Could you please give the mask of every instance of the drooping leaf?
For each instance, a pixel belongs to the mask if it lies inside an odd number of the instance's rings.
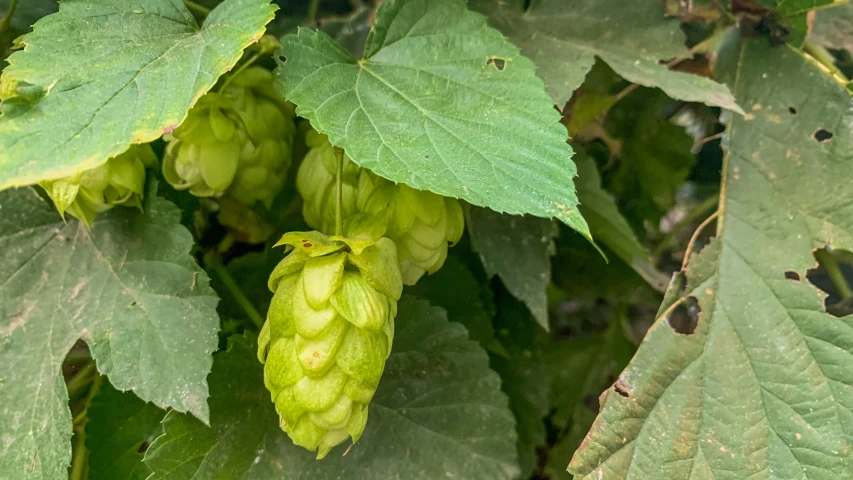
[[[214,85],[218,77],[238,60],[243,49],[261,36],[275,9],[267,0],[226,0],[210,13],[200,28],[181,2],[166,0],[107,0],[101,1],[69,0],[61,3],[60,12],[44,17],[24,39],[26,49],[12,54],[0,80],[0,98],[4,100],[3,120],[0,124],[0,188],[33,184],[42,180],[60,178],[85,169],[93,168],[125,150],[132,144],[152,141],[181,123],[196,100]]]
[[[686,55],[683,37],[676,19],[666,18],[661,2],[625,2],[621,0],[586,0],[568,3],[561,0],[540,0],[525,12],[523,0],[472,0],[470,8],[488,16],[490,24],[501,31],[537,65],[537,72],[544,80],[548,91],[558,105],[564,105],[592,67],[597,55],[620,75],[633,83],[662,89],[674,98],[705,103],[737,111],[741,111],[726,86],[703,77],[668,70],[658,61]]]
[[[87,412],[86,435],[86,447],[89,451],[88,463],[88,478],[95,479],[126,480],[145,480],[151,472],[142,462],[144,449],[157,437],[162,433],[161,421],[166,413],[152,404],[144,402],[130,392],[121,392],[105,382],[100,388]]]
[[[837,318],[825,313],[822,295],[805,280],[807,270],[816,264],[811,251],[827,244],[850,250],[853,244],[850,161],[853,156],[853,116],[849,94],[790,47],[772,47],[765,38],[746,40],[724,64],[734,93],[751,112],[747,117],[733,116],[728,127],[728,147],[717,239],[690,260],[685,282],[676,281],[636,357],[603,398],[603,409],[569,467],[578,479],[647,477],[689,479],[797,478],[834,479],[847,477],[853,469],[853,317]],[[677,333],[667,321],[681,294],[681,289],[699,301],[698,324],[690,334]]]
[[[191,413],[206,421],[208,416],[206,377],[212,365],[211,352],[216,348],[218,320],[215,310],[217,298],[208,284],[208,278],[188,254],[193,241],[188,231],[179,224],[179,212],[173,205],[155,196],[153,186],[146,197],[145,212],[123,207],[101,214],[90,230],[76,220],[64,223],[54,209],[29,188],[0,192],[0,365],[0,429],[3,433],[4,448],[0,451],[0,477],[19,479],[58,478],[65,474],[70,458],[71,417],[67,403],[69,399],[59,369],[66,354],[80,337],[88,343],[98,367],[118,389],[132,389],[138,396],[157,405]]]
[[[483,16],[467,11],[463,0],[400,0],[381,3],[361,61],[357,60],[324,33],[305,29],[283,38],[279,61],[286,59],[279,70],[285,96],[297,105],[297,113],[309,119],[315,129],[328,135],[332,143],[344,149],[355,162],[390,180],[508,213],[556,217],[588,237],[588,228],[577,210],[572,177],[576,174],[565,129],[559,123],[559,116],[529,60],[499,32],[488,27]]]
[[[582,152],[577,152],[574,159],[578,169],[578,178],[577,182],[578,196],[581,202],[580,211],[589,224],[591,232],[596,241],[606,245],[620,258],[655,288],[661,290],[665,289],[669,280],[653,266],[649,255],[640,243],[630,226],[620,212],[612,196],[601,187],[601,180],[594,160]]]
[[[482,284],[462,262],[453,256],[449,256],[442,267],[435,273],[421,278],[416,285],[406,288],[407,292],[426,300],[432,305],[446,309],[449,320],[465,325],[471,339],[476,341],[489,350],[505,353],[505,351],[496,339],[492,321],[495,311],[491,290]]]
[[[338,448],[322,461],[317,461],[314,454],[294,445],[280,429],[275,411],[263,383],[262,368],[255,356],[255,341],[244,337],[232,337],[229,351],[218,354],[211,380],[211,428],[191,417],[171,412],[164,422],[166,434],[154,442],[146,455],[145,462],[155,473],[152,479],[201,479],[340,478],[356,480],[462,478],[475,480],[510,479],[517,475],[514,424],[496,374],[488,369],[486,353],[468,339],[463,326],[447,321],[443,310],[405,295],[400,302],[393,349],[377,392],[371,403],[367,428],[359,441],[344,457],[344,448]]]
[[[468,212],[467,223],[473,249],[479,254],[486,272],[490,276],[499,275],[509,291],[527,305],[536,320],[544,329],[548,329],[548,310],[546,294],[546,288],[551,278],[551,257],[555,253],[554,240],[558,230],[552,220],[526,216],[516,216],[497,213],[489,209],[471,207]]]

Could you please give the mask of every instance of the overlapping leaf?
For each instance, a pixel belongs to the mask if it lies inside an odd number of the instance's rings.
[[[516,216],[497,213],[489,209],[471,207],[468,213],[468,228],[471,237],[472,247],[479,254],[486,272],[490,276],[499,275],[509,291],[527,305],[536,320],[544,329],[548,329],[548,317],[546,288],[551,279],[551,270],[550,259],[555,254],[554,238],[557,234],[557,227],[551,220],[527,216]]]
[[[579,153],[574,157],[578,168],[579,178],[577,182],[578,196],[581,201],[580,211],[589,224],[592,233],[597,242],[604,244],[655,288],[663,290],[666,286],[667,280],[652,264],[649,255],[640,243],[628,223],[619,211],[615,201],[601,186],[601,180],[594,160],[585,154]]]
[[[215,310],[217,299],[206,276],[188,253],[193,241],[188,231],[179,224],[179,213],[173,205],[153,195],[153,187],[146,199],[145,213],[122,207],[102,215],[89,230],[76,220],[65,224],[54,209],[29,188],[0,192],[0,365],[0,430],[4,439],[0,455],[0,478],[21,479],[61,478],[70,460],[71,416],[67,405],[68,395],[59,369],[65,356],[79,338],[86,340],[101,372],[120,390],[131,389],[139,396],[158,405],[193,414],[207,421],[207,377],[212,363],[211,352],[216,348],[218,320]]]
[[[282,39],[280,78],[287,98],[297,104],[297,111],[359,164],[389,179],[503,212],[558,218],[588,237],[587,226],[577,210],[572,179],[575,174],[565,128],[559,124],[559,116],[529,60],[499,32],[487,26],[484,17],[466,10],[463,0],[400,0],[381,4],[361,61],[356,59],[324,33],[303,29]]]
[[[737,68],[729,76],[735,94],[751,112],[747,117],[734,116],[728,128],[728,149],[717,239],[689,262],[685,293],[697,298],[701,312],[695,331],[688,335],[676,333],[667,323],[669,310],[681,295],[682,281],[674,281],[658,321],[650,330],[635,359],[604,398],[603,409],[569,468],[579,478],[655,478],[682,479],[805,478],[829,480],[848,477],[853,469],[853,317],[837,318],[825,313],[822,295],[806,281],[806,271],[814,265],[812,250],[828,244],[836,248],[853,248],[853,178],[850,174],[853,157],[853,103],[847,92],[789,47],[771,47],[766,39],[747,40],[729,63]]]
[[[87,412],[86,437],[86,447],[89,451],[88,463],[88,478],[95,479],[126,480],[145,480],[151,472],[142,462],[144,451],[151,442],[162,433],[161,421],[166,413],[152,404],[144,402],[130,392],[120,392],[106,382],[100,388]]]
[[[294,445],[279,427],[275,411],[263,383],[262,368],[254,356],[255,342],[245,337],[233,337],[228,351],[218,355],[211,379],[211,428],[188,416],[170,413],[164,422],[166,434],[154,442],[146,455],[145,463],[155,472],[152,479],[189,479],[230,478],[267,480],[273,478],[343,478],[355,480],[462,478],[472,480],[512,479],[517,474],[514,423],[497,375],[488,370],[488,359],[484,351],[468,339],[464,327],[447,321],[445,312],[405,295],[400,302],[393,349],[377,392],[370,405],[370,416],[364,435],[345,457],[343,448],[338,448],[322,461],[315,460],[316,455]]]
[[[621,76],[630,81],[641,85],[658,87],[674,98],[705,103],[739,111],[737,104],[727,88],[706,78],[668,70],[660,61],[685,55],[684,38],[679,28],[680,22],[664,17],[664,9],[660,2],[625,2],[621,0],[586,0],[567,3],[561,0],[543,0],[532,3],[532,8],[524,11],[524,0],[472,0],[471,8],[488,16],[490,24],[501,31],[512,41],[521,48],[521,52],[535,62],[550,94],[558,105],[564,105],[592,67],[596,56],[602,59]]]
[[[200,28],[181,2],[166,0],[107,0],[101,1],[69,0],[62,3],[59,11],[38,21],[33,32],[24,37],[25,49],[12,55],[0,81],[0,97],[5,102],[0,127],[0,189],[58,178],[99,165],[128,148],[129,144],[150,142],[180,124],[195,101],[214,85],[218,77],[238,60],[243,49],[261,36],[275,9],[267,0],[226,0],[210,13]]]

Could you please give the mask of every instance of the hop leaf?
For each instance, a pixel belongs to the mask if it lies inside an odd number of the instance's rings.
[[[396,245],[404,285],[413,285],[425,273],[435,273],[443,264],[447,256],[448,242],[454,244],[461,238],[464,227],[463,212],[458,200],[441,196],[434,193],[414,189],[404,184],[396,184],[354,164],[340,149],[332,146],[326,136],[311,130],[306,136],[306,142],[310,149],[297,173],[297,189],[304,199],[303,216],[310,226],[324,232],[330,232],[334,229],[335,213],[335,175],[338,155],[343,155],[342,196],[342,214],[344,218],[358,212],[372,215],[383,220],[386,225],[386,234]]]
[[[39,182],[54,202],[61,215],[68,214],[83,221],[87,226],[91,225],[97,213],[106,211],[117,205],[133,206],[141,209],[145,180],[145,168],[156,165],[157,159],[148,144],[131,146],[128,150],[97,167],[61,179]]]
[[[346,237],[330,237],[318,232],[295,232],[284,235],[279,243],[287,246],[289,253],[271,274],[268,285],[275,294],[259,339],[258,356],[264,366],[264,381],[279,414],[281,426],[295,444],[318,453],[321,459],[334,447],[350,437],[357,443],[366,425],[369,403],[375,392],[391,349],[397,304],[403,290],[394,243],[383,236],[382,222],[363,215],[356,215],[347,220]]]
[[[293,107],[277,93],[270,72],[260,67],[251,67],[232,76],[225,76],[223,86],[219,91],[207,93],[189,113],[187,119],[172,133],[164,136],[168,143],[163,164],[164,177],[176,189],[187,189],[194,195],[204,197],[221,195],[226,191],[249,207],[259,200],[269,205],[284,185],[291,162],[293,138],[295,131]]]

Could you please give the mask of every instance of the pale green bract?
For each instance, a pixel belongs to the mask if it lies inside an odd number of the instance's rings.
[[[87,226],[91,226],[96,214],[110,209],[118,205],[132,206],[141,209],[145,183],[145,169],[156,165],[158,160],[148,144],[131,146],[127,151],[99,166],[61,179],[39,182],[41,186],[54,202],[60,215],[68,214],[83,221]]]
[[[578,210],[572,179],[576,172],[561,119],[536,72],[536,67],[497,31],[487,26],[484,16],[468,11],[463,0],[399,0],[381,3],[364,50],[364,58],[358,61],[326,34],[305,28],[282,38],[279,75],[285,97],[297,104],[297,114],[309,119],[318,132],[328,135],[332,145],[342,148],[355,163],[390,181],[509,213],[556,217],[588,237],[588,229]]]
[[[269,284],[274,296],[258,342],[258,357],[264,364],[264,380],[280,417],[280,425],[296,445],[318,451],[317,458],[323,458],[334,447],[351,437],[354,443],[358,441],[367,423],[369,403],[377,388],[390,352],[394,334],[394,319],[402,289],[394,242],[381,236],[384,229],[380,223],[361,214],[350,218],[346,229],[347,237],[329,237],[318,232],[292,232],[284,235],[277,245],[287,245],[289,253],[270,275]]]
[[[297,176],[297,189],[304,199],[303,215],[310,226],[324,232],[334,231],[336,191],[335,179],[338,158],[342,163],[342,216],[346,218],[358,212],[369,214],[383,221],[386,228],[385,235],[395,242],[404,285],[413,285],[426,273],[434,273],[442,266],[447,256],[448,244],[454,244],[460,240],[464,229],[464,218],[460,203],[455,199],[443,197],[432,192],[416,190],[404,184],[396,184],[354,164],[342,150],[331,145],[326,136],[311,130],[306,136],[306,142],[311,149],[300,166]]]
[[[225,0],[210,12],[201,27],[181,2],[169,0],[67,0],[60,3],[60,10],[39,20],[31,32],[23,37],[25,48],[11,55],[0,79],[0,97],[3,101],[3,120],[0,124],[0,189],[62,178],[97,166],[127,149],[129,145],[151,142],[182,123],[190,107],[213,86],[221,74],[233,67],[246,47],[260,39],[276,8],[267,0]]]
[[[223,77],[225,88],[206,94],[189,113],[187,120],[173,132],[164,136],[168,143],[163,162],[164,177],[175,189],[187,189],[197,197],[220,196],[226,192],[248,207],[259,201],[270,205],[275,195],[283,188],[291,162],[295,129],[293,108],[276,92],[270,72],[260,67],[251,67],[241,72]]]

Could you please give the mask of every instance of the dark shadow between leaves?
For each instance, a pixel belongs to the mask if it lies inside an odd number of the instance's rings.
[[[693,296],[687,298],[677,306],[673,310],[667,318],[667,323],[673,330],[682,335],[691,335],[695,330],[698,324],[700,310],[698,302]]]

